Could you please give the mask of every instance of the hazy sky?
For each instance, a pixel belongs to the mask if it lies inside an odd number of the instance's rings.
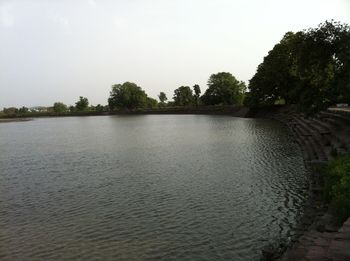
[[[230,72],[238,79],[248,82],[265,55],[283,36],[286,31],[296,31],[316,26],[327,19],[333,19],[350,24],[350,0],[113,0],[0,0],[0,107],[21,106],[52,105],[56,100],[72,105],[80,96],[86,96],[92,104],[106,104],[112,84],[132,81],[145,89],[148,95],[155,98],[160,91],[165,91],[170,99],[174,89],[182,85],[200,84],[203,92],[206,88],[206,82],[211,74],[222,71]]]

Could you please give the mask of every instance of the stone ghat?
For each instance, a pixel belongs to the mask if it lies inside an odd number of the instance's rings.
[[[293,106],[281,106],[259,111],[254,117],[272,118],[283,123],[289,128],[295,139],[299,144],[302,150],[306,167],[311,168],[311,176],[310,190],[316,194],[319,194],[322,190],[322,180],[317,170],[319,166],[326,164],[338,155],[350,153],[350,113],[345,113],[341,110],[335,110],[331,109],[319,113],[312,117],[308,117],[301,113],[297,113]]]
[[[297,113],[293,106],[280,106],[258,111],[254,117],[271,118],[279,121],[285,124],[290,130],[295,139],[299,144],[302,150],[306,167],[310,169],[310,189],[311,205],[316,206],[315,211],[311,208],[307,209],[301,225],[305,230],[301,232],[299,237],[293,240],[291,245],[279,259],[284,261],[291,260],[316,260],[341,261],[350,260],[350,217],[338,232],[338,228],[333,225],[333,218],[327,211],[327,207],[323,203],[321,196],[323,184],[318,168],[339,155],[350,153],[350,112],[346,110],[332,109],[318,113],[318,114],[308,118],[305,114]]]
[[[300,243],[288,250],[280,260],[283,261],[288,261],[292,260],[299,261],[312,261],[310,260],[319,261],[350,261],[350,217],[337,232],[326,231],[322,233],[316,230],[310,230],[306,233],[299,239]]]
[[[339,154],[350,153],[350,114],[344,114],[343,112],[331,109],[323,112],[321,112],[312,117],[306,117],[304,114],[298,113],[291,107],[282,107],[278,110],[269,116],[286,124],[295,135],[297,141],[301,146],[304,151],[304,158],[311,163],[322,163],[332,159]]]

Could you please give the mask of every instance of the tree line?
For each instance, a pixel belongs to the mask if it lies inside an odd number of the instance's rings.
[[[196,84],[192,86],[181,86],[174,90],[172,100],[169,100],[164,92],[160,92],[157,100],[148,96],[144,90],[135,83],[129,82],[113,85],[108,100],[108,105],[102,105],[92,106],[86,97],[80,97],[74,106],[67,106],[61,102],[57,102],[45,110],[60,113],[90,111],[96,111],[100,112],[118,110],[149,109],[178,106],[236,105],[245,105],[251,107],[258,107],[279,104],[296,104],[300,111],[310,114],[315,113],[337,103],[350,103],[350,26],[334,21],[326,21],[317,27],[297,32],[287,32],[279,43],[277,43],[259,65],[255,74],[250,80],[247,88],[245,83],[236,79],[231,73],[221,72],[211,75],[207,83],[208,87],[202,96],[200,86]],[[17,108],[11,108],[4,108],[3,113],[8,114],[23,114],[29,112],[27,107]]]
[[[328,107],[338,103],[350,103],[350,29],[348,25],[333,21],[326,21],[317,27],[295,33],[291,32],[287,32],[279,43],[277,43],[264,59],[262,63],[258,66],[257,71],[250,81],[249,86],[250,91],[246,96],[245,104],[254,107],[258,106],[271,105],[278,103],[287,104],[296,104],[301,111],[310,114],[315,113]]]
[[[19,108],[12,107],[3,109],[3,113],[8,114],[20,114],[40,112],[66,113],[83,112],[103,112],[119,110],[150,109],[169,107],[220,105],[242,105],[246,88],[245,83],[236,79],[231,73],[225,72],[221,72],[216,74],[211,75],[208,81],[208,88],[201,97],[201,87],[196,83],[192,88],[188,86],[181,86],[174,90],[172,101],[168,101],[167,95],[163,92],[160,92],[157,100],[148,96],[142,88],[136,84],[131,82],[126,82],[122,84],[116,84],[112,86],[108,101],[108,105],[104,106],[100,104],[94,106],[90,104],[88,98],[80,96],[74,106],[68,106],[61,102],[55,102],[52,107],[41,108],[41,111],[36,108],[29,109],[25,107]]]

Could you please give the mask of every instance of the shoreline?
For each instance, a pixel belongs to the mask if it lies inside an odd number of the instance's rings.
[[[147,109],[124,110],[108,111],[96,112],[98,111],[67,112],[62,113],[46,112],[30,112],[22,114],[8,115],[4,115],[0,116],[0,119],[15,119],[30,118],[53,117],[77,117],[100,116],[123,115],[155,115],[170,114],[168,115],[176,114],[180,115],[184,114],[205,115],[228,115],[238,117],[247,117],[250,111],[249,107],[241,106],[201,106],[197,107],[171,107],[167,108]]]
[[[4,123],[19,122],[24,122],[30,121],[34,120],[31,118],[0,118],[0,123]]]
[[[304,211],[298,219],[296,227],[291,230],[295,233],[286,244],[283,242],[278,245],[270,245],[263,249],[263,255],[262,260],[278,260],[282,261],[295,260],[327,260],[334,255],[334,247],[337,235],[343,225],[338,222],[331,209],[329,204],[325,202],[322,195],[324,186],[323,179],[320,172],[321,167],[325,166],[331,160],[343,153],[349,153],[350,148],[346,149],[335,146],[333,138],[335,137],[339,138],[342,133],[338,128],[340,124],[350,124],[350,118],[344,118],[337,113],[333,114],[331,110],[326,111],[312,117],[308,117],[296,111],[292,106],[265,108],[265,110],[256,111],[252,118],[264,118],[276,120],[286,126],[292,136],[294,141],[298,143],[302,153],[304,165],[307,171],[309,188],[307,189],[308,193],[308,197],[305,202]],[[337,249],[341,252],[347,251],[345,245]],[[343,140],[337,140],[336,142],[345,142],[347,139],[343,137]],[[335,155],[332,153],[336,151]]]

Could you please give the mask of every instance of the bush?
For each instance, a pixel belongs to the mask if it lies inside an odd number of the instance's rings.
[[[337,218],[341,222],[345,221],[350,215],[350,155],[342,155],[337,158],[331,162],[323,170],[323,174],[325,185],[324,194],[326,201],[330,202],[331,206],[335,213]]]

